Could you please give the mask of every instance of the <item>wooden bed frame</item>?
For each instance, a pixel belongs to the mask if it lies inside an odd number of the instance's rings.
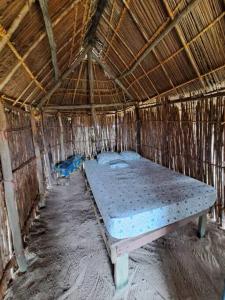
[[[164,227],[157,229],[153,231],[149,231],[143,234],[130,238],[120,239],[120,240],[112,238],[109,233],[108,233],[103,220],[95,202],[93,195],[86,176],[85,172],[83,172],[85,180],[87,191],[89,191],[92,201],[94,212],[98,223],[100,228],[101,234],[105,243],[108,253],[114,266],[114,279],[116,290],[120,290],[126,286],[128,282],[128,269],[129,253],[134,250],[139,248],[167,234],[176,230],[180,227],[185,225],[195,218],[199,217],[198,228],[198,234],[199,238],[205,237],[205,232],[207,217],[208,210],[205,210],[199,213],[186,218],[180,221],[175,222]]]

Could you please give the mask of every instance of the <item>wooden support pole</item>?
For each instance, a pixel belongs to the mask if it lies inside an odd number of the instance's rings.
[[[42,139],[44,150],[44,154],[45,170],[45,176],[47,180],[47,185],[50,189],[53,186],[54,182],[53,178],[52,177],[51,167],[49,159],[47,147],[45,139],[43,124],[43,114],[41,117],[41,131]]]
[[[4,182],[5,200],[10,228],[11,229],[13,245],[17,262],[20,272],[25,272],[27,269],[27,265],[25,256],[24,251],[21,231],[17,204],[15,190],[15,184],[13,180],[13,176],[11,160],[9,145],[8,141],[7,126],[7,120],[3,103],[0,99],[0,153],[2,169],[3,178]]]
[[[48,8],[48,4],[47,0],[39,0],[40,5],[42,12],[45,24],[46,31],[48,38],[50,48],[51,52],[51,56],[53,68],[54,68],[55,80],[58,81],[59,76],[59,72],[57,60],[57,54],[55,41],[52,27],[52,23],[49,15]]]
[[[136,152],[140,153],[141,149],[141,125],[140,114],[138,106],[135,107],[136,121]]]
[[[2,51],[20,24],[21,22],[24,18],[30,9],[30,8],[35,1],[36,0],[27,0],[25,4],[20,11],[18,15],[14,20],[7,32],[7,34],[3,36],[0,42],[0,52]]]
[[[61,161],[64,161],[66,158],[64,144],[64,132],[62,120],[61,113],[58,113],[58,118],[60,130],[60,143],[61,157]]]
[[[147,56],[165,37],[167,34],[171,32],[171,31],[187,14],[191,12],[191,10],[201,1],[199,0],[192,0],[183,10],[181,13],[177,14],[171,22],[156,38],[145,50],[134,63],[129,70],[120,75],[119,79],[125,78],[123,77],[127,76],[133,72],[136,68]]]
[[[38,134],[35,116],[35,112],[33,109],[31,112],[31,120],[32,134],[34,147],[36,159],[36,165],[37,177],[38,181],[39,189],[40,200],[39,207],[45,207],[46,203],[45,202],[45,196],[44,177],[42,163],[40,150],[38,142]]]
[[[94,81],[93,75],[92,56],[92,49],[90,49],[88,53],[88,71],[89,89],[90,102],[91,108],[91,112],[93,124],[95,137],[96,143],[96,151],[98,152],[100,149],[100,144],[98,130],[98,123],[95,108],[93,105],[94,103],[94,89],[93,85]]]

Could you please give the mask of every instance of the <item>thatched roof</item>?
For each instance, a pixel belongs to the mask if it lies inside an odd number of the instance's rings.
[[[182,95],[195,92],[202,92],[219,89],[224,86],[225,74],[225,5],[223,0],[145,0],[141,1],[129,0],[52,0],[43,8],[40,4],[47,3],[43,0],[15,1],[0,1],[1,26],[0,33],[0,52],[1,56],[0,71],[0,93],[10,102],[19,105],[23,103],[37,105],[79,105],[90,104],[88,76],[88,65],[85,51],[89,45],[93,46],[93,80],[94,104],[104,104],[119,103],[127,101],[154,101],[156,97],[172,95]],[[49,94],[59,79],[60,82],[55,90]],[[105,71],[99,64],[98,60],[106,66]],[[73,65],[75,69],[69,71]]]

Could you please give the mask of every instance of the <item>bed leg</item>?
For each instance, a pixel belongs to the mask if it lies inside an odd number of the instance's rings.
[[[203,238],[205,235],[206,227],[207,219],[207,215],[205,214],[199,217],[198,226],[198,234],[199,238]]]
[[[124,255],[117,257],[117,259],[114,265],[114,278],[116,289],[117,290],[121,289],[127,285],[128,281],[128,261],[129,259],[128,254],[124,254]]]

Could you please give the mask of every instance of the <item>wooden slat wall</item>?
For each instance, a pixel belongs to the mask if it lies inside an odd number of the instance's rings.
[[[133,110],[129,110],[117,113],[117,133],[118,131],[117,140],[117,150],[119,151],[128,150],[136,150],[136,127],[135,129],[136,120],[135,111]]]
[[[23,111],[11,110],[7,111],[8,135],[9,145],[11,154],[13,174],[16,188],[16,193],[19,212],[20,222],[21,228],[23,229],[30,212],[38,196],[38,187],[36,173],[36,163],[33,143],[32,136],[31,124],[30,119],[30,114]]]
[[[22,232],[25,232],[26,225],[32,211],[37,204],[38,196],[39,193],[36,172],[36,162],[32,137],[30,118],[30,114],[25,112],[12,109],[6,109],[6,114],[8,126],[8,138],[11,155],[13,175],[16,189],[16,198],[18,207],[20,224]],[[6,267],[9,263],[12,255],[11,242],[11,236],[5,202],[3,178],[0,164],[0,284],[0,298],[1,298],[4,288],[6,282],[1,282],[4,271]],[[10,277],[10,273],[7,271],[6,275],[9,280]]]
[[[57,115],[45,115],[44,113],[43,118],[43,123],[45,139],[48,153],[51,154],[53,162],[53,165],[61,160],[60,149],[60,128],[58,119]]]
[[[141,121],[142,125],[141,136],[141,151],[143,156],[172,169],[180,172],[216,187],[218,198],[216,207],[217,217],[220,217],[224,206],[224,138],[225,132],[224,130],[225,112],[224,98],[220,97],[208,99],[200,99],[196,101],[174,104],[170,104],[166,102],[161,106],[154,107],[145,109],[141,109]]]

